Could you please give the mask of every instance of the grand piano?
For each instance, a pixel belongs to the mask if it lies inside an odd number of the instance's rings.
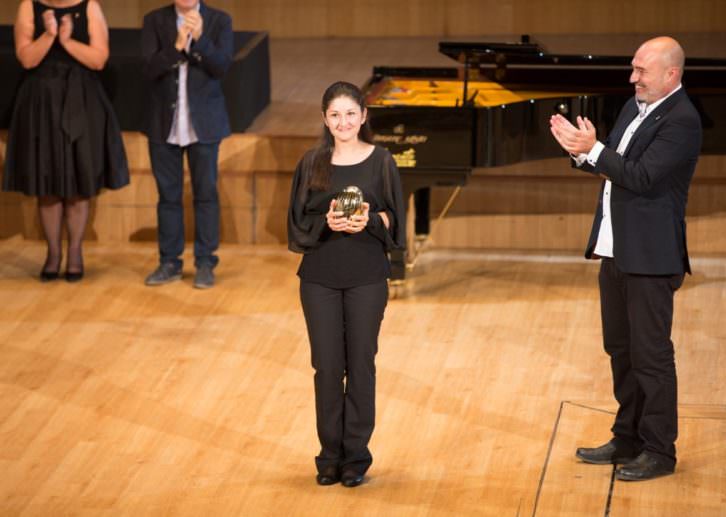
[[[608,134],[621,107],[634,93],[629,81],[632,56],[574,55],[551,54],[525,36],[517,43],[462,42],[440,42],[438,50],[460,65],[446,68],[374,67],[372,76],[364,86],[370,121],[377,142],[390,150],[399,167],[406,199],[415,192],[416,218],[415,233],[428,234],[428,188],[435,186],[456,186],[444,212],[467,181],[473,168],[502,166],[517,162],[564,156],[564,152],[550,135],[549,118],[557,112],[573,120],[578,115],[587,116],[595,125],[599,135]],[[726,154],[726,59],[687,58],[683,83],[701,116],[704,126],[702,154]],[[415,240],[410,237],[408,257],[400,253],[391,256],[394,280],[403,280],[407,263],[410,268],[415,261]]]

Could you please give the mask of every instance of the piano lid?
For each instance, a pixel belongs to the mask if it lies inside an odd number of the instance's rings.
[[[489,64],[495,66],[519,65],[540,66],[573,66],[620,67],[630,68],[632,56],[614,56],[587,54],[574,55],[564,54],[551,54],[538,44],[531,42],[526,35],[522,37],[522,42],[514,43],[490,42],[451,42],[443,41],[439,43],[439,52],[464,65],[485,65]],[[690,68],[713,67],[717,69],[726,69],[726,59],[704,58],[686,58],[686,71]]]
[[[484,78],[504,84],[533,85],[547,89],[560,89],[564,86],[591,91],[601,91],[605,89],[623,89],[628,87],[632,56],[626,56],[550,54],[540,45],[531,42],[527,36],[523,36],[520,43],[484,42],[439,42],[439,51],[465,66],[460,78],[464,79],[464,92],[468,91],[466,82],[479,78]],[[704,58],[686,58],[683,84],[691,91],[697,89],[723,92],[726,84],[726,59]]]

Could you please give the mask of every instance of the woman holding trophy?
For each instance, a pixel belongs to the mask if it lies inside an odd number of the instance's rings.
[[[380,326],[388,298],[387,278],[391,277],[387,252],[405,246],[405,216],[399,175],[394,160],[388,151],[374,144],[361,91],[351,83],[335,82],[325,92],[322,100],[323,136],[318,146],[307,152],[298,165],[293,180],[288,217],[288,244],[292,251],[304,254],[298,272],[302,305],[311,346],[312,364],[315,370],[315,393],[317,429],[322,451],[316,458],[317,482],[323,486],[339,482],[348,487],[360,486],[373,459],[368,447],[375,420],[375,357]]]

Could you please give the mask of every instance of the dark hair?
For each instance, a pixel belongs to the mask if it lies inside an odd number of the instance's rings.
[[[318,144],[311,152],[311,170],[308,176],[308,187],[317,190],[324,190],[329,189],[332,172],[332,155],[334,147],[334,138],[328,127],[324,124],[322,136]],[[326,89],[322,97],[321,108],[324,116],[333,100],[343,96],[348,97],[360,106],[361,112],[365,110],[365,98],[359,87],[347,82],[340,81],[332,84]],[[373,136],[367,117],[365,123],[361,126],[358,136],[359,140],[373,145]]]

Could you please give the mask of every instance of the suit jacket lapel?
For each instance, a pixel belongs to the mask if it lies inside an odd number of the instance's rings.
[[[667,99],[651,113],[646,118],[641,124],[631,138],[623,154],[625,156],[627,155],[632,146],[639,136],[643,134],[644,131],[662,119],[662,117],[666,115],[681,98],[681,96],[685,94],[682,87],[678,92],[676,92]]]
[[[608,139],[608,147],[616,150],[622,138],[627,127],[637,114],[638,110],[634,96],[626,103],[611,132]]]
[[[164,13],[163,26],[163,30],[167,39],[165,40],[175,42],[176,40],[178,30],[177,27],[177,16],[176,11],[174,5],[170,5],[172,6],[168,6],[168,10]]]

